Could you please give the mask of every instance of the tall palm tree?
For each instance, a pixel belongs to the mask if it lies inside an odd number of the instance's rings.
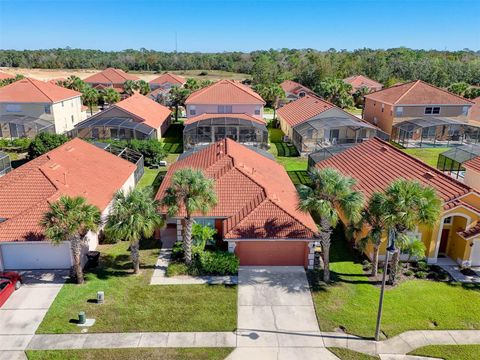
[[[131,258],[135,275],[140,272],[139,246],[141,238],[148,238],[152,236],[157,228],[163,225],[163,218],[159,215],[157,211],[159,204],[153,197],[151,188],[137,188],[127,193],[121,190],[116,193],[113,206],[108,218],[105,232],[108,238],[114,238],[129,241],[130,243]]]
[[[303,185],[298,186],[299,197],[300,199],[298,207],[301,211],[317,213],[320,217],[320,241],[322,248],[322,255],[324,267],[324,281],[328,283],[330,281],[329,258],[329,253],[331,241],[331,235],[333,228],[337,225],[339,218],[339,210],[343,213],[346,219],[351,222],[359,222],[364,201],[363,195],[359,192],[352,189],[356,181],[350,177],[344,176],[336,170],[331,168],[320,169],[315,169],[309,173],[313,184],[310,187]]]
[[[83,103],[89,107],[91,115],[93,115],[93,106],[98,104],[99,96],[99,91],[89,86],[86,86],[83,91],[82,95],[82,99]]]
[[[110,105],[120,101],[121,97],[120,95],[115,89],[107,87],[102,90],[101,91],[101,95],[103,98],[104,102],[108,103]]]
[[[44,227],[46,237],[51,240],[54,245],[58,245],[66,241],[70,241],[70,244],[74,262],[73,267],[73,272],[76,278],[76,282],[80,284],[84,282],[83,272],[81,265],[81,250],[86,241],[85,236],[89,231],[96,231],[101,223],[101,215],[100,211],[96,206],[88,204],[85,198],[81,197],[74,197],[62,196],[58,201],[51,203],[49,211],[45,213],[40,223]]]
[[[62,86],[66,87],[66,88],[74,90],[79,92],[83,92],[87,84],[82,80],[78,77],[74,75],[70,75],[66,80],[62,82]]]
[[[394,239],[398,244],[397,249],[392,256],[392,268],[389,276],[389,280],[392,285],[396,285],[400,254],[400,250],[405,248],[406,244],[411,243],[411,239],[408,233],[415,230],[417,226],[421,225],[432,226],[439,220],[441,212],[441,201],[432,187],[425,187],[417,181],[398,179],[390,184],[390,186],[386,189],[381,202],[381,210],[383,214],[383,220],[386,228],[393,230]]]
[[[145,95],[147,95],[150,91],[150,86],[146,81],[142,80],[138,80],[137,82],[137,86],[140,93],[140,94]]]
[[[275,83],[265,85],[263,84],[259,84],[255,86],[255,91],[259,93],[261,97],[265,100],[268,105],[272,107],[273,111],[273,119],[276,120],[276,110],[278,106],[279,101],[285,97],[285,93],[283,89],[279,85]]]
[[[124,92],[130,96],[133,95],[134,91],[138,90],[138,84],[136,81],[130,80],[126,80],[123,84],[123,88]]]
[[[319,85],[314,89],[316,93],[320,94],[323,98],[341,108],[345,108],[352,107],[354,104],[353,98],[351,94],[352,88],[351,84],[345,83],[342,79],[332,78],[327,78],[319,83]]]
[[[185,228],[183,238],[183,244],[186,264],[191,264],[192,258],[192,228],[194,221],[192,215],[197,212],[204,214],[217,204],[217,197],[215,192],[213,179],[207,178],[201,170],[185,168],[176,171],[172,177],[170,187],[166,189],[165,195],[162,201],[162,205],[166,207],[168,216],[172,217],[179,214],[180,211],[185,211]]]
[[[363,226],[364,222],[369,225],[369,233],[356,244],[361,250],[365,250],[368,243],[371,243],[373,247],[372,276],[376,276],[378,272],[378,266],[379,250],[382,240],[382,236],[385,229],[385,225],[383,221],[383,211],[382,213],[383,196],[381,193],[376,192],[371,197],[368,202],[367,206],[362,213],[362,218],[361,222]]]
[[[184,106],[186,100],[191,93],[191,90],[184,88],[176,86],[173,86],[170,91],[169,94],[170,99],[171,103],[175,108],[175,122],[178,122],[178,112],[179,106]]]

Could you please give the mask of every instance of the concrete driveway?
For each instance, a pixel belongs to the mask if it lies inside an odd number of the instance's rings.
[[[60,290],[68,275],[68,271],[58,270],[53,271],[23,271],[22,275],[24,283],[22,287],[13,293],[7,301],[0,309],[0,353],[13,357],[15,353],[5,353],[5,351],[12,351],[25,349],[44,317],[50,306]]]
[[[326,349],[320,331],[305,271],[302,267],[241,267],[239,271],[237,348],[228,358],[229,360],[252,359],[260,358],[265,359],[338,359]]]

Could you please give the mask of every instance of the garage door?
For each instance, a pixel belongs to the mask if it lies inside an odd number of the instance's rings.
[[[5,269],[66,269],[71,266],[71,262],[69,244],[65,243],[58,246],[54,246],[47,243],[15,243],[11,244],[4,244],[0,245],[2,255],[3,265]]]
[[[303,242],[238,242],[236,246],[235,251],[240,260],[240,265],[253,266],[305,266],[308,250],[307,243]]]

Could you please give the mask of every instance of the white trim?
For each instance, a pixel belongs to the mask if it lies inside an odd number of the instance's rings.
[[[294,242],[292,241],[299,242],[313,242],[317,240],[315,239],[298,239],[294,238],[288,239],[283,239],[265,238],[245,239],[225,239],[224,237],[223,241],[229,242]]]

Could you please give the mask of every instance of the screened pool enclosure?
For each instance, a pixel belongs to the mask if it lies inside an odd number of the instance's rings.
[[[123,140],[140,139],[138,140],[157,138],[156,130],[153,128],[143,123],[136,121],[131,118],[117,117],[93,117],[82,122],[76,125],[72,135],[83,138],[100,140],[103,139],[118,139]]]
[[[261,123],[261,121],[249,120],[237,117],[233,114],[232,116],[213,117],[191,122],[186,121],[183,133],[184,145],[185,150],[200,146],[204,146],[218,141],[227,137],[240,143],[265,149],[268,149],[268,132],[265,124]]]
[[[6,174],[12,170],[10,158],[8,154],[1,152],[0,153],[0,177]]]
[[[462,145],[446,151],[440,154],[438,158],[437,164],[437,168],[455,178],[459,179],[463,178],[465,173],[465,169],[462,165],[466,162],[480,155],[480,144],[472,144],[468,145]]]
[[[55,127],[53,121],[51,121],[24,115],[15,115],[7,114],[0,116],[0,138],[8,138],[12,139],[25,137],[32,138],[42,132],[46,132],[55,133]]]
[[[427,117],[404,121],[393,126],[391,140],[405,147],[435,147],[433,146],[445,147],[465,144],[475,144],[480,142],[480,127],[477,127],[447,118]]]

